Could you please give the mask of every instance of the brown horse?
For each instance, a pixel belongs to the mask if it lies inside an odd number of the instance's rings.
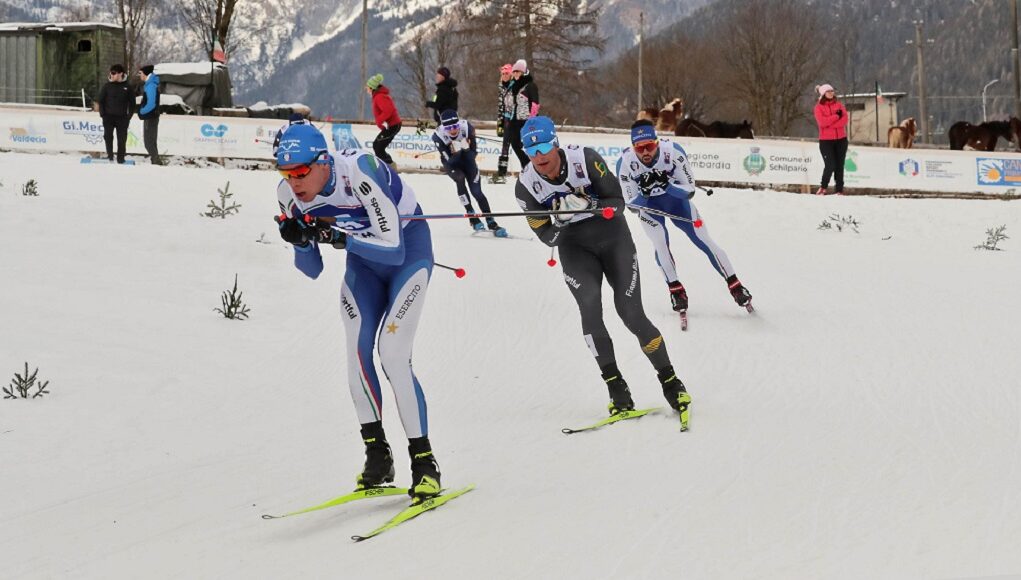
[[[888,146],[892,148],[900,148],[909,149],[913,147],[913,142],[915,138],[917,130],[915,120],[912,116],[902,121],[899,126],[891,127],[888,130]]]
[[[751,122],[745,120],[740,124],[715,121],[709,124],[702,123],[692,118],[686,118],[679,122],[675,131],[675,135],[679,136],[721,138],[733,138],[754,139],[754,134]]]
[[[683,101],[679,98],[675,98],[661,109],[647,108],[640,110],[636,116],[636,120],[649,120],[655,122],[657,131],[670,132],[675,131],[678,118],[682,116],[683,110]]]
[[[1009,142],[1014,143],[1017,148],[1021,141],[1021,121],[1015,117],[1011,117],[1009,121],[989,121],[975,126],[963,120],[953,124],[947,132],[951,150],[962,150],[966,149],[982,151],[994,151],[998,140],[1001,137]]]

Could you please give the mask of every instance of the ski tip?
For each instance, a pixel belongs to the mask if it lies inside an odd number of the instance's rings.
[[[561,431],[563,434],[568,435],[578,432],[575,430],[567,428],[563,428]]]
[[[350,538],[355,542],[360,542],[365,540],[369,538],[357,535],[354,535]]]
[[[267,520],[274,519],[278,519],[283,516],[278,516],[267,514],[262,514],[262,519]]]

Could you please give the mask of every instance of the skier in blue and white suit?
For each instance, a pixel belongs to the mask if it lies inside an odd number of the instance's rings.
[[[282,215],[277,218],[282,239],[294,245],[294,265],[313,280],[323,271],[322,247],[346,248],[346,271],[339,301],[347,337],[348,380],[366,447],[366,464],[357,481],[359,489],[381,486],[394,480],[393,458],[382,427],[382,394],[372,352],[377,342],[381,366],[394,391],[398,409],[409,443],[412,473],[411,495],[418,500],[440,493],[440,474],[429,443],[426,402],[411,363],[413,341],[423,308],[433,264],[430,230],[425,220],[401,220],[400,215],[422,215],[412,190],[395,171],[370,153],[354,149],[330,154],[323,134],[311,124],[293,124],[281,134],[276,160],[284,180],[278,185],[278,200]]]
[[[455,182],[460,202],[468,214],[475,214],[468,191],[478,202],[481,213],[491,213],[490,205],[481,188],[480,173],[476,160],[477,154],[477,141],[474,128],[467,119],[459,119],[455,110],[447,109],[440,114],[440,123],[435,130],[432,139],[441,159],[442,167],[449,177]],[[491,217],[486,217],[487,227],[498,237],[507,237],[507,232]],[[482,231],[486,228],[477,217],[470,217],[469,221],[475,231]]]
[[[732,296],[739,305],[745,306],[751,301],[751,294],[738,279],[727,255],[712,239],[696,207],[689,200],[694,195],[695,181],[684,149],[678,144],[667,140],[659,141],[654,126],[650,121],[642,120],[634,123],[631,129],[632,147],[625,150],[618,161],[616,170],[627,205],[648,208],[653,211],[639,211],[639,216],[644,230],[654,245],[657,261],[661,268],[669,289],[673,311],[686,312],[688,300],[684,287],[678,278],[675,263],[669,247],[669,237],[666,225],[667,219],[684,232],[695,246],[707,256],[711,264],[726,281]]]

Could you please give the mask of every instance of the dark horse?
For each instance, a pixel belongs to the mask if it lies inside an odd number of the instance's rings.
[[[1009,142],[1014,143],[1021,151],[1021,120],[1012,116],[1009,121],[991,121],[982,123],[978,125],[973,125],[965,121],[960,121],[952,125],[947,133],[951,150],[958,150],[969,149],[981,151],[994,151],[998,140],[1001,137]]]
[[[751,122],[746,120],[739,124],[715,121],[707,125],[692,118],[686,118],[676,125],[675,136],[722,138],[733,138],[754,139],[754,135]]]

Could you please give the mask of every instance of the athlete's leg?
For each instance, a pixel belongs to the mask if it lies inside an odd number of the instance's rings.
[[[727,278],[735,273],[726,253],[713,240],[704,221],[700,216],[697,208],[686,199],[672,198],[671,202],[676,211],[671,213],[687,220],[672,220],[674,224],[686,234],[693,244],[705,254],[712,265],[722,277]],[[695,227],[693,222],[700,222],[699,227]]]
[[[481,212],[486,213],[491,212],[491,208],[487,198],[482,192],[479,169],[475,161],[470,159],[466,159],[462,167],[469,188],[472,195],[478,203]]]
[[[603,273],[601,264],[598,258],[590,249],[571,242],[564,242],[559,247],[560,256],[565,281],[576,301],[581,315],[583,336],[598,365],[601,369],[615,362],[613,345],[602,317],[602,307],[601,292]]]
[[[669,284],[679,280],[674,259],[669,246],[669,236],[664,217],[640,212],[639,219],[646,234],[654,246],[656,260],[661,269],[665,281]]]
[[[373,423],[382,419],[382,399],[379,380],[375,368],[373,357],[373,349],[377,330],[387,304],[386,286],[379,276],[358,257],[348,253],[346,271],[341,293],[341,313],[345,328],[348,365],[348,382],[360,424]]]
[[[624,227],[622,232],[617,233],[611,243],[604,244],[601,249],[600,257],[607,280],[614,294],[614,303],[617,312],[627,328],[635,335],[647,357],[656,369],[661,369],[671,364],[664,345],[662,335],[645,314],[641,296],[639,265],[635,246],[628,230]]]
[[[405,229],[406,259],[404,265],[394,268],[389,283],[389,304],[379,331],[378,350],[382,368],[394,391],[396,403],[407,437],[411,439],[428,436],[427,406],[423,392],[412,366],[412,350],[418,324],[423,310],[433,263],[429,230],[426,223],[419,223]]]

